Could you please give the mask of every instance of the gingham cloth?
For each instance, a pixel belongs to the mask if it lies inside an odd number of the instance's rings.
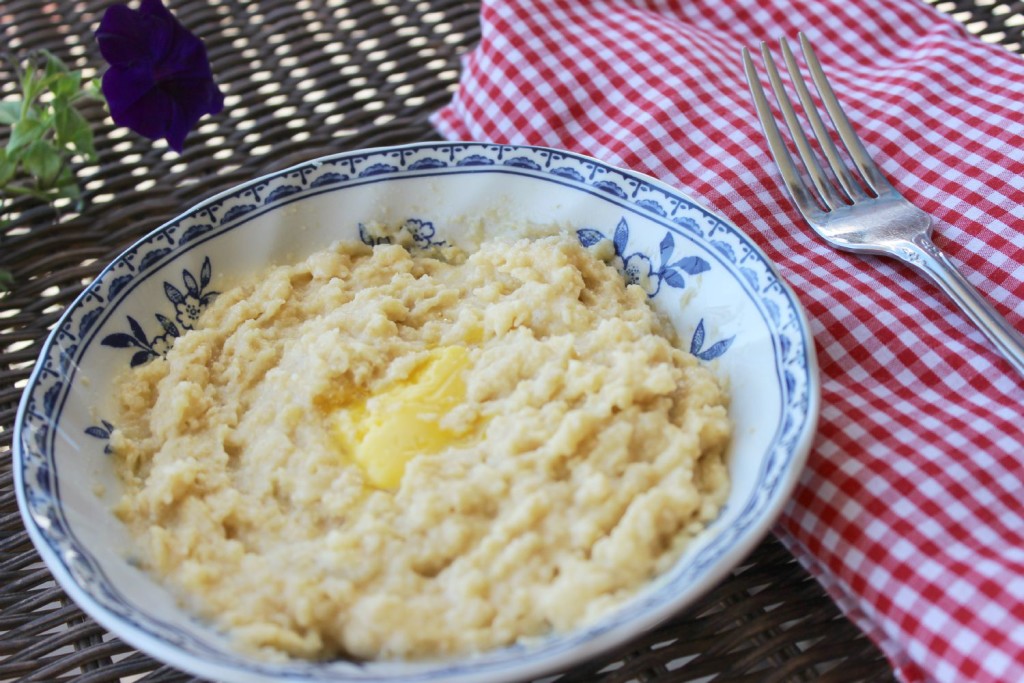
[[[663,1],[483,0],[481,43],[466,55],[459,90],[432,121],[449,139],[539,144],[577,151],[661,178],[732,220],[764,249],[796,292],[808,312],[819,355],[823,404],[820,426],[806,470],[775,532],[853,620],[880,646],[903,681],[1022,681],[1024,676],[1024,381],[950,301],[923,277],[896,261],[835,252],[812,234],[790,202],[767,150],[743,75],[739,49],[767,41],[790,38],[806,33],[867,148],[900,191],[935,218],[935,241],[1018,330],[1024,330],[1024,59],[968,35],[960,24],[916,0],[672,0]]]

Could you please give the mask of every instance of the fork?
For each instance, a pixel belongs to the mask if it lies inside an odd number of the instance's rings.
[[[761,42],[761,55],[778,105],[811,185],[807,185],[779,130],[748,49],[742,51],[746,75],[760,122],[774,159],[796,207],[815,232],[833,247],[854,253],[892,256],[915,268],[951,297],[1011,365],[1024,377],[1024,338],[990,305],[931,240],[931,217],[904,197],[882,174],[844,113],[807,38],[800,33],[801,48],[811,77],[856,173],[843,160],[816,107],[786,39],[780,41],[785,64],[815,138],[834,175],[831,179],[826,173],[805,134],[767,46]]]

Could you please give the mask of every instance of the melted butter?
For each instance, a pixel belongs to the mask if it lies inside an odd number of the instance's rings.
[[[477,424],[473,423],[457,430],[441,426],[441,421],[448,412],[464,402],[466,390],[463,374],[470,364],[468,350],[462,346],[448,346],[430,350],[428,357],[409,377],[386,388],[369,398],[358,400],[338,413],[334,434],[343,453],[361,468],[368,484],[383,489],[397,489],[409,461],[417,455],[436,453],[458,442],[475,431]]]

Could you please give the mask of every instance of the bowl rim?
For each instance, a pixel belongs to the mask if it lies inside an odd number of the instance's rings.
[[[259,677],[239,677],[239,669],[233,665],[224,665],[166,641],[111,612],[82,587],[66,561],[55,552],[28,503],[24,479],[26,426],[25,417],[46,360],[63,326],[123,257],[136,251],[185,218],[250,188],[305,168],[355,157],[428,148],[521,151],[545,152],[610,170],[660,190],[668,196],[680,197],[721,222],[767,267],[783,292],[799,326],[807,378],[805,415],[790,453],[789,465],[777,483],[758,523],[733,542],[700,577],[701,587],[681,600],[666,601],[629,620],[630,630],[609,628],[567,649],[536,658],[501,663],[486,679],[473,672],[474,658],[444,662],[468,662],[469,669],[457,676],[474,675],[473,680],[504,680],[508,676],[540,676],[570,665],[641,635],[690,605],[718,583],[744,559],[768,533],[789,500],[804,469],[816,433],[821,403],[821,392],[816,351],[807,315],[797,296],[762,249],[734,223],[671,185],[638,171],[622,168],[583,154],[543,146],[498,144],[481,142],[445,141],[381,146],[321,156],[237,184],[196,203],[150,231],[120,252],[67,307],[44,341],[18,405],[12,440],[12,463],[15,493],[22,519],[35,548],[62,589],[94,620],[135,648],[169,664],[198,675],[237,680],[270,680]],[[388,674],[343,678],[312,678],[291,674],[289,680],[399,680]],[[172,260],[186,252],[174,252]],[[114,309],[126,299],[120,299],[113,305]]]

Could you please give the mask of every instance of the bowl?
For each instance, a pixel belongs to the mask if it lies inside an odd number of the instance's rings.
[[[427,143],[359,151],[324,157],[252,180],[204,201],[142,238],[106,267],[66,311],[47,339],[19,405],[14,434],[15,488],[25,525],[43,560],[68,595],[105,628],[154,658],[202,677],[227,681],[502,681],[527,679],[562,669],[639,635],[693,603],[743,560],[772,526],[803,468],[815,430],[819,406],[819,383],[811,333],[797,298],[759,248],[739,228],[662,182],[573,153],[545,148],[474,143]],[[735,429],[727,460],[733,486],[723,510],[674,565],[611,615],[574,631],[454,660],[394,662],[315,661],[261,661],[235,651],[226,637],[182,609],[169,591],[129,560],[133,541],[111,509],[121,490],[109,458],[114,375],[162,353],[174,338],[191,328],[210,293],[233,278],[274,263],[292,262],[341,238],[367,239],[361,227],[371,222],[407,225],[417,241],[457,243],[471,233],[504,231],[515,225],[554,224],[574,231],[584,245],[610,239],[626,277],[644,286],[653,305],[670,319],[684,344],[728,384]]]

